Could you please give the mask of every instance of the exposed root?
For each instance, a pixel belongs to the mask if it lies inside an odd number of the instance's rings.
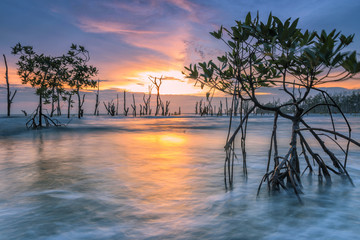
[[[39,112],[39,106],[29,117],[26,123],[26,127],[29,129],[40,129],[46,127],[54,126],[56,127],[65,126],[61,122],[56,119],[53,119],[46,115]],[[42,120],[44,121],[45,125],[42,124]]]

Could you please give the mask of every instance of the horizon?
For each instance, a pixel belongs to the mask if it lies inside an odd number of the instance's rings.
[[[10,87],[12,91],[16,90],[18,91],[11,106],[13,114],[23,114],[20,110],[24,110],[28,113],[32,113],[38,104],[38,97],[35,93],[35,89],[28,85],[17,84]],[[179,106],[183,114],[190,114],[194,113],[195,103],[201,100],[206,101],[206,95],[201,93],[196,95],[192,94],[161,94],[161,99],[170,101],[170,113],[178,112]],[[119,94],[119,105],[121,110],[120,113],[123,113],[123,91],[126,89],[111,88],[113,89],[101,89],[99,94],[100,108],[100,114],[107,114],[103,104],[112,101],[116,102],[116,95]],[[263,89],[257,93],[259,99],[262,103],[266,103],[274,101],[284,102],[290,99],[288,97],[280,87],[270,87]],[[84,104],[85,110],[85,114],[93,114],[96,96],[96,89],[84,89],[81,92],[86,94],[86,99]],[[325,90],[330,94],[350,94],[353,92],[360,92],[360,89],[350,89],[339,87],[320,88]],[[6,112],[6,85],[0,83],[0,115],[5,114]],[[127,106],[129,107],[132,101],[131,94],[135,95],[136,104],[142,104],[144,93],[148,96],[148,92],[127,92]],[[214,94],[212,102],[217,108],[221,100],[224,105],[226,97],[231,102],[231,97],[221,92],[218,91]],[[154,111],[156,104],[156,94],[152,93],[151,102],[151,106]],[[75,106],[71,110],[72,115],[77,111],[77,107]],[[66,108],[67,103],[63,101],[61,108]],[[44,105],[44,109],[51,108],[51,104]],[[312,92],[311,95],[317,94],[316,92]]]

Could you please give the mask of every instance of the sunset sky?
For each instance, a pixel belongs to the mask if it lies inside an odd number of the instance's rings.
[[[101,87],[105,89],[112,88],[127,89],[134,92],[146,92],[149,83],[148,76],[164,76],[166,80],[163,85],[162,93],[173,94],[195,94],[200,92],[199,88],[193,86],[193,82],[188,82],[181,73],[184,66],[192,62],[208,60],[212,57],[221,53],[224,48],[222,44],[210,36],[209,32],[215,30],[221,25],[232,26],[235,19],[243,19],[248,11],[256,13],[257,9],[262,17],[266,18],[270,12],[284,20],[289,17],[300,18],[300,27],[316,30],[337,28],[345,34],[355,33],[355,41],[350,49],[360,51],[360,0],[298,0],[292,1],[278,0],[159,0],[78,0],[50,1],[46,0],[0,0],[0,30],[1,34],[0,41],[1,54],[7,54],[10,70],[11,82],[20,83],[16,75],[15,63],[17,58],[10,54],[11,49],[18,41],[24,45],[32,45],[36,51],[54,55],[60,55],[66,52],[72,43],[83,45],[90,51],[92,64],[99,68],[98,78],[104,81]],[[360,88],[360,84],[355,81],[350,81],[346,84],[342,83],[340,87],[355,88]],[[1,57],[0,75],[4,75],[4,65]],[[0,84],[4,83],[1,76]]]

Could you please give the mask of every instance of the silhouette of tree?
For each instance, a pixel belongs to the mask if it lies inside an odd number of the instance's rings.
[[[78,118],[81,118],[83,115],[83,106],[85,98],[85,94],[81,96],[80,90],[87,87],[95,88],[97,83],[96,81],[91,79],[93,77],[97,75],[98,71],[94,66],[88,64],[90,57],[89,52],[84,47],[80,45],[72,44],[68,53],[64,56],[68,69],[69,76],[68,81],[68,85],[71,87],[78,98]]]
[[[160,95],[160,89],[162,82],[162,76],[159,78],[150,76],[149,79],[155,87],[157,92],[157,96],[156,101],[157,105],[156,106],[155,116],[157,116],[159,114],[162,104],[161,98]],[[163,112],[164,114],[164,111]]]
[[[306,121],[304,117],[310,110],[324,105],[334,107],[342,114],[341,107],[324,91],[316,87],[322,83],[343,81],[352,77],[360,71],[360,64],[356,58],[356,52],[346,52],[342,50],[352,42],[354,35],[345,36],[334,30],[329,33],[304,30],[297,27],[298,19],[294,21],[288,19],[283,22],[278,18],[270,14],[266,23],[259,20],[258,14],[254,19],[249,12],[244,21],[236,21],[236,25],[228,29],[221,26],[218,31],[211,32],[211,35],[225,43],[229,49],[223,56],[219,56],[216,61],[203,62],[185,67],[188,78],[196,79],[202,86],[206,85],[232,95],[234,99],[239,99],[244,102],[250,102],[248,111],[240,110],[244,113],[237,129],[231,134],[230,129],[225,147],[226,153],[224,172],[225,176],[225,184],[233,185],[233,167],[235,152],[235,138],[239,131],[246,135],[246,122],[251,112],[256,108],[269,111],[274,113],[274,121],[268,159],[267,170],[261,182],[267,182],[269,189],[275,190],[292,188],[297,195],[301,193],[300,164],[299,146],[305,158],[308,170],[313,171],[307,156],[312,157],[319,168],[319,175],[325,177],[326,181],[330,183],[330,171],[340,175],[352,181],[346,169],[346,165],[350,142],[360,146],[358,142],[351,139],[351,129],[344,114],[343,116],[348,126],[349,132],[348,137],[336,131],[334,121],[332,130],[311,127]],[[276,106],[270,106],[259,102],[257,90],[278,84],[289,98],[289,103]],[[292,124],[290,147],[284,156],[279,155],[277,137],[276,133],[278,117],[290,120]],[[331,151],[322,137],[328,133],[347,140],[343,161]],[[311,91],[316,91],[329,98],[325,104],[318,104],[309,109],[304,109],[301,104],[308,98]],[[310,142],[304,132],[309,132],[311,136],[319,145],[324,153],[324,157],[315,152]],[[284,111],[285,106],[291,108],[291,114]],[[337,142],[337,138],[328,135],[326,136]],[[329,113],[332,120],[332,113],[330,108]],[[325,158],[335,167],[331,167]]]
[[[59,76],[59,67],[61,64],[61,58],[58,58],[36,53],[31,46],[23,46],[19,43],[12,48],[12,54],[19,55],[19,61],[16,63],[18,67],[18,73],[21,79],[23,84],[29,84],[36,89],[36,93],[39,97],[39,103],[37,108],[34,113],[32,118],[27,124],[29,127],[36,128],[43,126],[43,117],[47,125],[58,125],[58,124],[43,114],[43,103],[46,104],[50,103],[50,99],[54,94],[54,85],[57,80],[56,80]]]
[[[66,55],[55,57],[43,54],[39,54],[34,51],[32,46],[23,46],[19,43],[12,48],[12,54],[19,55],[19,59],[17,63],[18,68],[18,72],[23,84],[29,84],[36,89],[36,93],[39,97],[39,104],[33,115],[32,119],[29,124],[32,128],[43,127],[42,120],[44,118],[47,125],[59,125],[55,121],[43,114],[43,104],[52,104],[50,116],[52,116],[55,110],[54,103],[57,102],[60,113],[60,97],[64,100],[68,99],[68,118],[72,102],[71,96],[76,93],[78,97],[78,117],[80,118],[83,113],[82,107],[84,102],[85,94],[81,99],[80,90],[86,87],[95,87],[97,82],[89,79],[97,74],[97,68],[86,64],[90,60],[89,53],[84,47],[73,44]],[[68,92],[64,87],[70,87],[73,89]]]

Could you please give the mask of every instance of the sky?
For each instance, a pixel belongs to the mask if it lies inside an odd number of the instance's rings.
[[[282,20],[300,18],[299,27],[314,30],[331,30],[335,28],[346,34],[355,33],[355,41],[349,49],[360,51],[360,1],[356,0],[252,0],[114,0],[64,0],[60,1],[38,0],[0,0],[0,45],[1,53],[7,56],[10,72],[10,81],[15,84],[21,83],[16,74],[16,65],[17,57],[10,54],[12,48],[17,42],[33,46],[35,51],[53,55],[61,55],[67,51],[72,43],[83,45],[90,52],[91,58],[90,63],[99,69],[98,79],[102,80],[101,89],[126,89],[133,92],[147,92],[150,82],[147,76],[164,77],[161,93],[166,94],[204,94],[201,90],[182,76],[183,67],[199,61],[205,61],[223,52],[225,48],[222,43],[211,36],[208,32],[216,30],[222,25],[229,27],[235,24],[235,20],[242,20],[249,11],[255,14],[258,10],[261,18],[266,19],[270,12]],[[360,81],[351,80],[345,83],[340,86],[353,89],[360,88]],[[0,75],[4,77],[4,65],[1,57],[0,66]],[[0,77],[0,85],[5,83],[4,79]],[[336,87],[340,85],[333,84],[327,86]]]

